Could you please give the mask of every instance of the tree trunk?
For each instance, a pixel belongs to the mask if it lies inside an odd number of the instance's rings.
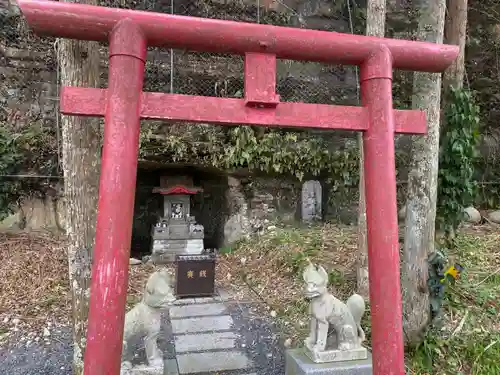
[[[448,11],[446,19],[445,32],[445,39],[447,44],[458,45],[460,49],[458,57],[445,72],[443,78],[445,91],[449,86],[453,86],[455,88],[462,88],[465,72],[464,60],[465,56],[466,35],[467,25],[467,10],[468,0],[448,0]]]
[[[69,274],[72,296],[72,311],[74,348],[73,375],[83,375],[83,358],[85,347],[90,289],[92,250],[94,245],[100,164],[100,142],[99,119],[71,116],[61,116],[62,132],[62,144],[64,179],[64,196],[66,211],[66,230],[68,238],[68,250]],[[57,43],[58,60],[61,74],[61,86],[99,87],[99,64],[100,60],[98,43],[65,39],[59,39]],[[86,0],[79,3],[97,5],[97,0]]]
[[[406,342],[410,345],[420,342],[423,338],[423,334],[429,322],[430,309],[427,285],[427,257],[434,249],[439,141],[440,106],[441,88],[441,74],[415,72],[413,87],[413,108],[425,110],[428,124],[428,135],[413,137],[409,169],[407,202],[406,209],[405,232],[402,279],[403,287],[403,322]],[[418,21],[417,40],[438,43],[443,43],[445,8],[445,0],[421,0],[414,3],[415,8],[418,12]]]
[[[365,191],[364,168],[364,158],[363,137],[362,133],[358,133],[358,141],[360,152],[360,164],[359,169],[360,173],[359,188],[359,205],[358,228],[358,255],[357,278],[357,292],[367,300],[369,299],[368,260],[367,228],[366,217],[366,204]],[[385,37],[386,8],[386,0],[368,0],[367,5],[366,36],[372,36]]]

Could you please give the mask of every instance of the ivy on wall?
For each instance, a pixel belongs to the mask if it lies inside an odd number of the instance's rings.
[[[0,221],[12,213],[19,198],[42,192],[46,189],[51,187],[51,183],[45,179],[18,179],[9,177],[22,173],[29,174],[32,172],[37,175],[53,176],[57,174],[58,164],[57,146],[56,135],[35,125],[26,128],[19,132],[17,132],[0,122]]]
[[[467,90],[450,88],[448,104],[445,110],[445,130],[441,136],[439,165],[437,211],[437,221],[438,227],[444,230],[448,238],[452,237],[459,225],[465,218],[464,209],[474,203],[477,192],[477,183],[474,178],[475,168],[479,156],[478,149],[479,142],[480,110],[475,101],[473,93]]]
[[[329,181],[334,185],[344,185],[355,186],[358,180],[357,161],[358,156],[356,150],[342,150],[334,149],[329,145],[327,136],[320,136],[312,135],[308,132],[290,132],[279,130],[259,131],[265,129],[257,129],[247,126],[237,126],[230,129],[203,125],[191,125],[185,132],[172,127],[160,136],[162,129],[151,127],[142,131],[140,157],[149,160],[161,159],[179,163],[188,163],[199,164],[224,170],[247,169],[251,172],[259,172],[296,177],[299,181],[308,178],[322,178]]]
[[[4,129],[0,129],[0,175],[4,176],[16,173],[20,161],[21,155],[18,150],[15,137]],[[1,180],[0,185],[0,220],[2,220],[12,212],[13,204],[17,198],[17,193],[18,183],[14,181],[9,181],[4,178],[0,177]]]

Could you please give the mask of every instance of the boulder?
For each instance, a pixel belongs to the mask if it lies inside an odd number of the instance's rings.
[[[490,212],[487,216],[488,220],[494,223],[499,224],[500,224],[500,210]]]
[[[479,224],[481,221],[481,215],[479,211],[475,208],[471,206],[468,207],[464,209],[466,216],[466,222],[474,224]]]

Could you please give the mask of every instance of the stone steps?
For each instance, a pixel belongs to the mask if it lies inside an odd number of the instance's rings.
[[[245,346],[242,339],[234,326],[234,321],[227,308],[227,294],[221,293],[215,297],[183,299],[176,301],[175,305],[171,307],[169,312],[171,329],[174,338],[175,358],[165,365],[165,374],[172,375],[185,375],[190,374],[205,375],[214,374],[255,375],[255,366],[252,360],[245,351]]]

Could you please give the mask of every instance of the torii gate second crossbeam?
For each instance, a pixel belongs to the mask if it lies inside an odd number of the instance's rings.
[[[223,124],[305,128],[344,129],[363,132],[365,155],[365,175],[369,257],[369,273],[372,331],[373,371],[375,375],[405,374],[404,368],[395,173],[394,132],[424,134],[427,129],[423,112],[392,110],[392,72],[394,68],[441,73],[458,56],[458,47],[319,31],[179,16],[40,0],[20,0],[19,4],[30,26],[40,35],[86,40],[109,41],[109,80],[107,89],[65,87],[61,94],[61,111],[67,115],[104,116],[105,123],[96,235],[92,276],[88,332],[84,371],[86,375],[119,375],[128,274],[128,269],[139,143],[140,119],[155,119]],[[153,46],[211,52],[238,54],[245,57],[245,99],[228,99],[142,92],[147,46]],[[281,103],[276,92],[276,58],[360,66],[362,107],[337,106],[297,103]]]

